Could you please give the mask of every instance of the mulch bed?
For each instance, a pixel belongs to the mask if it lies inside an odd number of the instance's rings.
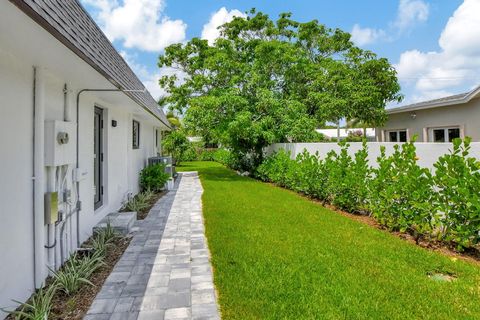
[[[103,284],[126,249],[131,241],[131,237],[119,237],[112,242],[112,246],[108,249],[104,261],[105,264],[94,273],[89,280],[93,283],[93,286],[85,284],[81,288],[76,294],[69,296],[62,292],[57,290],[52,300],[52,308],[50,314],[49,319],[64,320],[81,320],[86,314],[98,292],[101,290]],[[50,277],[46,281],[45,289],[46,288],[51,285],[54,279]],[[11,320],[15,319],[14,315],[9,315],[6,319]],[[89,239],[86,243],[90,241]]]
[[[103,284],[112,271],[115,265],[122,255],[130,243],[131,237],[122,237],[116,239],[108,250],[104,260],[105,265],[95,272],[89,280],[94,284],[93,286],[89,285],[84,285],[77,293],[72,296],[68,296],[59,291],[56,293],[52,302],[53,307],[49,319],[59,319],[78,320],[83,319],[97,294],[101,289]]]

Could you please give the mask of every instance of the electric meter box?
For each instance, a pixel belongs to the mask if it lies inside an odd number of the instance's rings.
[[[76,156],[75,143],[75,123],[62,121],[53,120],[45,122],[45,166],[61,166],[75,163]]]

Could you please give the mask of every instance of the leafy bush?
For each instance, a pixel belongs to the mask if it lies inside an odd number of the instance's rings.
[[[296,171],[296,184],[294,187],[295,190],[304,194],[310,196],[323,200],[327,199],[326,190],[326,186],[327,178],[325,170],[325,163],[320,158],[318,154],[312,155],[305,150],[297,156],[296,161],[298,167]]]
[[[169,133],[163,140],[162,147],[164,151],[172,156],[178,165],[182,161],[189,161],[185,158],[192,156],[192,150],[195,154],[194,148],[193,150],[191,143],[188,140],[186,134],[181,130],[174,130]],[[195,158],[195,156],[192,157]]]
[[[207,149],[203,149],[199,152],[198,159],[200,161],[215,161],[215,154],[220,150]]]
[[[381,155],[377,160],[379,165],[378,169],[373,170],[375,176],[371,184],[370,201],[371,199],[370,208],[374,217],[381,223],[393,230],[406,231],[413,233],[417,237],[422,234],[431,234],[436,228],[436,220],[435,208],[432,202],[434,198],[433,178],[429,170],[425,168],[421,168],[417,163],[416,149],[413,141],[403,144],[400,149],[400,145],[394,145],[394,152],[390,157],[386,157],[384,148],[382,146]]]
[[[155,165],[150,165],[144,168],[140,173],[140,188],[144,191],[151,190],[149,191],[156,192],[161,191],[164,187],[165,183],[167,182],[170,177],[168,173],[165,172],[165,164],[153,164]]]
[[[469,157],[470,145],[471,139],[467,138],[462,145],[462,141],[458,139],[453,140],[453,149],[450,154],[445,155],[439,158],[438,162],[434,165],[436,170],[434,179],[437,191],[436,196],[439,211],[441,212],[442,238],[446,240],[455,242],[460,249],[463,247],[470,247],[480,242],[480,162],[473,157]]]
[[[274,183],[280,186],[287,187],[293,187],[293,183],[291,183],[294,175],[293,168],[295,161],[290,159],[290,153],[286,151],[282,149],[270,157],[266,158],[264,162],[257,168],[257,177],[264,181],[269,181]]]
[[[223,149],[218,149],[214,154],[213,156],[213,160],[222,164],[228,167],[231,167],[231,161],[232,163],[231,157],[231,153],[229,150]]]
[[[327,181],[326,185],[329,202],[342,209],[352,212],[365,212],[367,209],[367,200],[368,196],[367,185],[370,179],[371,173],[367,158],[368,154],[366,142],[363,143],[363,148],[357,152],[353,159],[348,153],[349,143],[340,142],[341,150],[338,155],[333,151],[329,153],[325,162],[325,167],[324,171],[327,177]]]

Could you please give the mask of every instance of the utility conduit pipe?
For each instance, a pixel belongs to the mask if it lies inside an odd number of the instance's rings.
[[[34,240],[34,281],[36,289],[42,287],[46,272],[45,264],[44,260],[45,256],[45,250],[44,246],[45,242],[44,213],[44,131],[45,109],[45,87],[43,71],[41,67],[34,67],[34,86],[33,109],[34,116],[33,127],[33,180],[33,218],[34,232],[33,236]]]

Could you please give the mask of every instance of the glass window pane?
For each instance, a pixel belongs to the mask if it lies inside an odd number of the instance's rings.
[[[458,128],[452,128],[448,129],[448,134],[449,142],[451,142],[454,140],[452,139],[460,138],[460,129]]]
[[[445,129],[437,129],[433,130],[433,142],[446,142],[445,135]]]
[[[407,142],[407,132],[405,131],[399,131],[399,141],[402,142]]]
[[[395,131],[391,131],[393,132],[389,132],[389,142],[398,142],[397,137],[397,132]]]
[[[133,149],[138,149],[140,145],[140,123],[137,121],[133,120],[132,131],[132,145]]]

